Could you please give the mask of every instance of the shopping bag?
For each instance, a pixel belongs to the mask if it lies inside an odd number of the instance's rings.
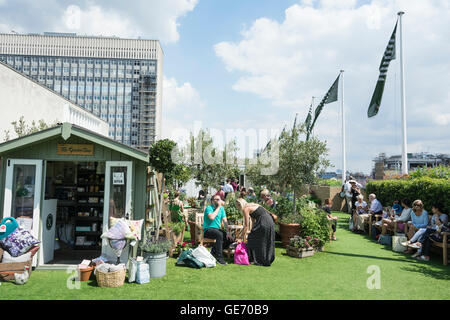
[[[137,262],[135,258],[130,258],[129,263],[129,267],[128,282],[135,282],[136,280],[137,266]]]
[[[234,264],[245,265],[250,265],[246,246],[245,245],[243,242],[239,242],[235,249],[234,258]]]
[[[197,259],[192,255],[192,249],[188,249],[188,250],[183,251],[180,255],[177,260],[176,265],[182,266],[186,266],[194,268],[200,268],[205,267],[205,264]]]
[[[380,235],[379,239],[378,240],[379,243],[383,245],[393,246],[392,245],[392,236],[390,235]]]
[[[148,264],[143,261],[138,261],[137,264],[136,279],[136,283],[140,284],[144,284],[150,282],[150,275],[149,264]]]
[[[349,230],[353,230],[354,226],[353,219],[353,217],[350,217],[349,222]]]
[[[207,268],[216,266],[216,260],[211,254],[204,246],[200,245],[192,251],[192,255],[197,259],[203,263]]]

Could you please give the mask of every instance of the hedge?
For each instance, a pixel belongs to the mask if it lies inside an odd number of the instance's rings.
[[[422,178],[405,180],[380,180],[370,181],[366,186],[366,192],[367,196],[372,193],[374,193],[383,206],[391,206],[394,200],[400,200],[407,197],[412,202],[415,200],[420,199],[424,204],[426,210],[431,214],[431,206],[439,201],[443,205],[445,213],[450,213],[450,179],[435,179],[427,177]]]

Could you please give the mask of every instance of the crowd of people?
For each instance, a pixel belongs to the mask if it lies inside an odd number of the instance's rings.
[[[430,257],[430,249],[432,241],[442,242],[441,231],[450,231],[448,215],[443,212],[443,205],[439,203],[432,204],[432,216],[425,210],[423,202],[419,199],[412,202],[406,198],[394,201],[388,210],[384,210],[381,202],[377,199],[375,194],[369,194],[369,205],[364,201],[363,195],[357,195],[351,211],[354,232],[364,232],[364,226],[371,214],[374,222],[375,230],[380,230],[380,235],[385,235],[388,233],[405,233],[409,240],[401,244],[407,248],[404,252],[419,260],[429,261]],[[376,215],[382,216],[380,220],[376,221]],[[417,250],[414,254],[415,248]]]
[[[258,196],[253,188],[239,187],[231,177],[218,190],[211,198],[211,204],[207,206],[204,212],[203,227],[204,237],[216,240],[211,252],[220,265],[226,265],[222,251],[235,241],[231,236],[224,206],[226,201],[233,201],[243,217],[243,234],[247,234],[247,247],[250,264],[270,266],[275,258],[275,231],[274,227],[277,216],[270,212],[278,206],[276,202],[271,196],[271,191],[262,188]],[[404,253],[414,253],[411,257],[426,261],[430,260],[430,249],[432,241],[442,242],[441,231],[450,231],[448,215],[444,213],[442,204],[436,203],[431,208],[432,216],[430,217],[421,200],[416,200],[412,202],[406,198],[394,201],[388,211],[384,209],[382,204],[373,193],[368,196],[368,202],[364,201],[364,197],[361,192],[361,185],[351,177],[342,185],[345,201],[344,210],[352,215],[353,232],[360,233],[365,232],[365,226],[371,215],[377,231],[381,236],[392,232],[403,233],[407,230],[408,241],[401,244],[408,248]],[[331,215],[332,199],[326,199],[322,208],[326,213],[332,229],[329,240],[336,241],[336,233],[338,216]],[[205,191],[201,190],[197,200],[206,201]],[[175,193],[177,204],[182,203],[178,198],[180,193]],[[250,231],[249,225],[253,225]],[[249,223],[251,218],[253,223]],[[224,229],[220,229],[223,224]]]

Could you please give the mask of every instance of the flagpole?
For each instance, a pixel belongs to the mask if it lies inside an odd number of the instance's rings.
[[[405,91],[404,71],[403,52],[403,46],[402,23],[402,15],[404,14],[403,10],[398,12],[399,20],[399,26],[400,30],[399,34],[400,42],[400,75],[401,91],[402,125],[402,166],[402,174],[408,174],[407,146],[406,123],[406,114]]]
[[[345,136],[345,129],[344,98],[344,70],[340,70],[341,82],[341,106],[342,126],[342,177],[342,183],[345,183],[346,179],[346,157]]]

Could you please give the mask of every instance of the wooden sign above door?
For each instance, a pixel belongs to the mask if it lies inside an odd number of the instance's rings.
[[[60,155],[79,155],[92,156],[94,153],[94,146],[90,144],[57,144],[57,154]]]

